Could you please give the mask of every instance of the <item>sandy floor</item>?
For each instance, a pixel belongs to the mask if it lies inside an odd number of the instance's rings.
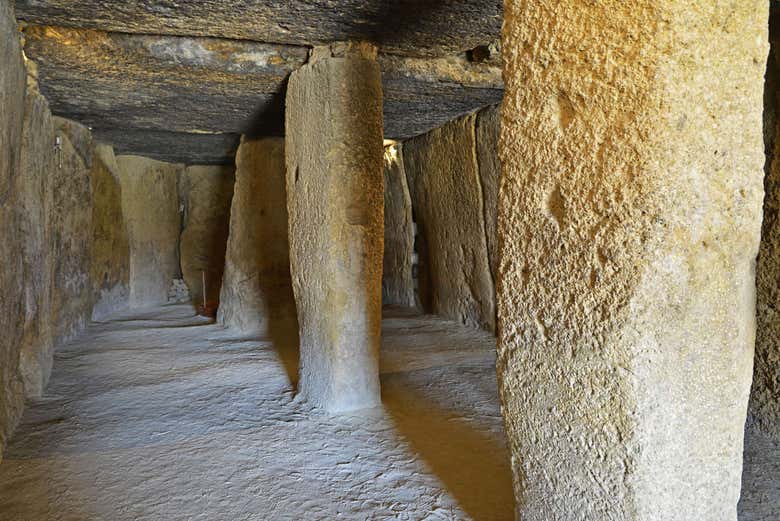
[[[442,520],[447,519],[512,520],[513,503],[509,465],[496,393],[493,337],[430,317],[421,318],[395,311],[386,314],[382,363],[383,407],[351,416],[331,417],[311,410],[294,399],[290,376],[295,374],[295,352],[268,340],[239,338],[194,316],[188,306],[177,305],[119,317],[93,326],[81,339],[58,350],[52,380],[45,398],[30,405],[0,467],[0,520],[90,520],[310,520],[355,519]]]

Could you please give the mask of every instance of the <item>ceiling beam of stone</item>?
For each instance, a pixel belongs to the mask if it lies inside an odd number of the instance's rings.
[[[230,164],[234,163],[235,154],[240,141],[240,134],[201,134],[129,129],[94,129],[93,133],[94,139],[101,142],[113,144],[115,153],[119,155],[140,155],[167,162],[202,165],[219,164]]]
[[[232,134],[283,135],[283,109],[286,80],[290,73],[306,62],[308,47],[213,38],[140,35],[48,26],[27,26],[24,31],[26,56],[36,65],[39,86],[56,114],[77,120],[114,139],[114,144],[124,152],[155,155],[161,142],[143,141],[143,131],[164,132],[169,145],[177,134],[183,143],[182,153],[209,142],[203,135],[212,134]],[[407,138],[427,131],[459,115],[501,100],[503,90],[497,56],[480,63],[471,62],[461,53],[448,57],[425,58],[383,54],[379,57],[384,87],[385,135],[393,139]],[[215,157],[210,162],[229,160],[227,156]],[[127,138],[122,137],[121,129],[128,129]]]
[[[89,28],[115,32],[188,36],[203,36],[309,46],[341,40],[362,39],[374,42],[385,52],[415,56],[431,56],[453,54],[499,40],[503,13],[503,0],[232,0],[192,0],[186,1],[148,0],[15,0],[17,18],[38,25],[53,25]]]

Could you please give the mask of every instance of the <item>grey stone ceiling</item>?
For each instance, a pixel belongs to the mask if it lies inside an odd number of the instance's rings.
[[[230,163],[240,134],[283,135],[284,92],[287,76],[306,61],[310,45],[352,38],[366,39],[379,43],[384,89],[385,137],[399,139],[415,136],[461,114],[501,100],[503,89],[498,53],[479,63],[470,59],[469,49],[495,44],[499,37],[502,11],[502,1],[290,1],[250,0],[223,1],[17,0],[16,11],[25,33],[25,54],[37,65],[40,88],[57,115],[76,119],[92,127],[98,138],[112,142],[119,153],[135,153],[172,161],[192,163]]]

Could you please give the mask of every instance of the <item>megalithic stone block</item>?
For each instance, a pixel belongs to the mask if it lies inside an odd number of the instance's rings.
[[[381,286],[383,254],[383,183],[382,88],[375,47],[362,43],[340,43],[314,49],[309,63],[291,75],[286,98],[286,165],[291,273],[299,323],[301,356],[299,392],[311,403],[329,411],[338,412],[375,406],[380,403],[378,358],[381,330]]]
[[[499,386],[513,463],[518,520],[735,520],[741,477],[743,433],[750,385],[755,329],[755,261],[760,234],[764,154],[762,134],[763,80],[767,55],[768,4],[762,0],[746,0],[726,6],[715,1],[653,0],[585,3],[574,0],[546,0],[531,2],[506,2],[503,43],[507,89],[503,107],[500,152],[503,168],[499,197],[498,356]]]

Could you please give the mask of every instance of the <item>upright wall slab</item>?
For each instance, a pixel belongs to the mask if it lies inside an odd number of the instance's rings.
[[[412,217],[412,205],[404,167],[401,144],[385,147],[384,162],[384,179],[385,183],[384,200],[384,248],[382,286],[382,296],[383,304],[410,307],[416,306],[414,283],[412,270],[414,249],[414,227]]]
[[[498,259],[498,249],[497,226],[499,184],[501,171],[498,149],[500,130],[500,105],[493,105],[482,110],[477,113],[475,124],[476,152],[479,175],[482,189],[483,207],[483,215],[489,264],[493,281],[497,279]]]
[[[226,248],[229,230],[231,201],[235,179],[233,166],[190,166],[185,169],[180,181],[180,196],[184,206],[184,227],[181,234],[180,251],[182,276],[188,286],[193,305],[204,305],[203,281],[205,276],[206,297],[207,307],[212,307],[216,312],[222,285]],[[281,198],[277,203],[281,206],[285,198]]]
[[[22,381],[19,374],[19,347],[24,325],[23,290],[22,236],[18,231],[19,224],[17,178],[19,177],[23,119],[25,102],[25,72],[17,29],[10,2],[0,2],[0,86],[0,238],[0,291],[3,295],[0,299],[0,387],[0,457],[9,437],[20,417],[24,398]]]
[[[762,79],[766,58],[767,2],[751,0],[730,4],[676,0],[592,3],[557,0],[506,3],[503,43],[506,87],[500,151],[503,166],[498,219],[500,256],[498,276],[500,392],[513,461],[518,518],[525,521],[614,519],[649,520],[735,520],[740,487],[743,430],[752,370],[755,300],[754,270],[761,220],[762,180]]]
[[[379,405],[378,355],[381,331],[381,288],[383,245],[383,185],[382,90],[375,48],[364,44],[338,44],[315,48],[308,64],[291,75],[286,100],[286,160],[291,272],[300,328],[301,365],[299,391],[312,403],[331,411],[341,411]]]
[[[30,79],[26,99],[20,174],[21,206],[21,217],[20,230],[23,237],[22,254],[24,269],[23,283],[25,288],[24,307],[24,335],[21,342],[19,366],[27,397],[40,396],[51,370],[55,331],[52,310],[54,261],[56,254],[52,249],[54,216],[54,181],[58,168],[58,153],[55,147],[57,132],[46,100],[38,91],[34,81]]]
[[[134,307],[157,305],[167,302],[169,289],[173,280],[180,277],[179,251],[178,247],[181,227],[181,215],[179,209],[178,178],[183,169],[182,165],[166,163],[138,156],[117,156],[117,161],[121,178],[122,208],[126,220],[130,247],[130,305]]]
[[[228,240],[218,319],[222,325],[244,333],[275,337],[280,332],[297,331],[296,311],[290,274],[289,250],[285,185],[284,138],[249,139],[244,137],[237,151],[234,193],[230,213],[230,234]]]
[[[96,143],[92,152],[92,167],[90,171],[93,195],[92,221],[93,225],[93,249],[91,271],[91,276],[93,283],[93,320],[99,320],[116,311],[126,308],[129,304],[130,253],[126,222],[122,210],[122,194],[119,169],[112,146]]]
[[[417,226],[424,240],[421,254],[428,287],[421,288],[421,292],[429,291],[429,297],[423,296],[422,300],[429,303],[429,312],[472,326],[495,330],[495,304],[493,279],[490,269],[485,219],[485,201],[479,169],[475,128],[476,114],[470,114],[423,135],[404,142],[403,155]]]
[[[48,247],[53,253],[52,321],[55,327],[54,334],[55,343],[65,342],[83,330],[91,318],[93,297],[90,277],[92,257],[92,194],[90,169],[87,161],[91,161],[91,138],[86,128],[73,122],[55,119],[56,131],[61,139],[61,148],[55,159],[57,163],[53,176],[52,241]]]

